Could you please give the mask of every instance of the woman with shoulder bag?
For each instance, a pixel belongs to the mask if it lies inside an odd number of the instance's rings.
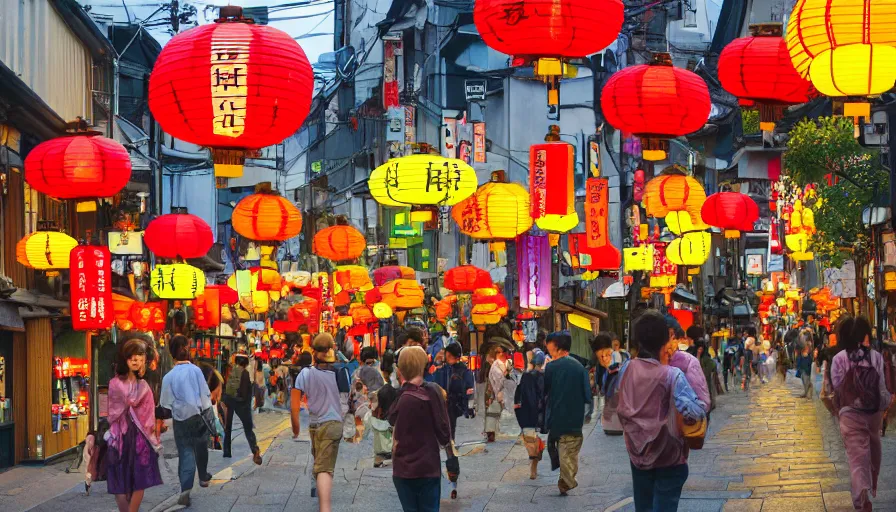
[[[175,441],[179,457],[178,464],[178,472],[181,489],[178,504],[186,507],[190,506],[190,494],[194,481],[194,477],[198,468],[200,486],[207,487],[212,477],[207,471],[208,459],[208,436],[215,431],[214,422],[214,412],[212,407],[210,390],[200,368],[191,363],[187,338],[181,335],[175,335],[167,346],[175,362],[174,368],[163,377],[160,406],[171,411]]]
[[[869,511],[873,509],[869,498],[876,495],[882,452],[880,434],[883,412],[892,404],[892,396],[887,390],[883,359],[880,353],[870,349],[871,325],[865,317],[845,318],[838,326],[837,339],[842,350],[832,358],[830,379],[834,392],[833,402],[839,420],[840,432],[845,446],[850,469],[852,502],[856,510]]]

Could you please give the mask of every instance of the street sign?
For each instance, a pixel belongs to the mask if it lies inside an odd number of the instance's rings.
[[[485,100],[486,94],[487,83],[485,79],[467,79],[465,82],[465,97],[467,101]]]

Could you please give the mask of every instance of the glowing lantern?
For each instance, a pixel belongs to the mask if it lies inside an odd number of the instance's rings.
[[[149,84],[149,107],[165,132],[179,139],[202,146],[213,148],[216,177],[240,177],[247,152],[276,144],[298,131],[309,112],[314,78],[311,66],[302,48],[288,34],[271,26],[256,23],[242,17],[242,8],[230,6],[221,9],[221,17],[215,23],[194,28],[176,35],[163,48],[154,65]]]
[[[668,139],[689,134],[702,128],[710,115],[711,103],[708,89],[702,78],[690,71],[673,67],[670,54],[656,54],[652,63],[627,67],[613,74],[604,87],[601,97],[602,111],[607,121],[616,129],[635,134],[641,138],[643,147],[642,157],[646,160],[662,160],[666,158]]]
[[[373,281],[376,286],[381,286],[395,279],[416,279],[416,274],[413,268],[405,266],[387,266],[378,268],[373,271]]]
[[[460,232],[476,239],[512,239],[528,230],[532,224],[529,195],[525,188],[515,183],[503,183],[503,172],[496,178],[493,172],[493,181],[478,188],[475,193],[452,208],[452,216],[459,227]]]
[[[367,245],[366,240],[363,234],[352,226],[346,225],[336,225],[324,229],[315,234],[313,240],[313,253],[319,256],[334,261],[339,261],[350,260],[357,258],[362,254]]]
[[[476,190],[478,184],[475,170],[460,159],[452,159],[430,154],[416,154],[392,159],[372,171],[368,180],[371,196],[381,205],[398,207],[421,205],[433,205],[452,206],[472,195]]]
[[[759,217],[759,211],[755,201],[745,194],[733,192],[719,192],[708,197],[701,209],[701,216],[703,221],[708,224],[725,230],[725,238],[739,238],[741,230],[746,231],[752,231],[754,223]]]
[[[476,325],[488,325],[497,324],[508,312],[508,303],[505,297],[493,289],[487,289],[480,292],[480,290],[475,291],[472,297],[471,320]]]
[[[709,257],[711,250],[711,236],[708,232],[699,231],[686,233],[679,238],[674,239],[666,248],[665,253],[667,259],[671,262],[677,265],[692,266],[698,266],[703,264]]]
[[[422,307],[424,299],[424,289],[416,280],[406,279],[399,279],[390,282],[380,287],[379,290],[382,295],[382,302],[386,303],[393,309],[412,309]]]
[[[375,322],[377,321],[377,319],[369,307],[363,304],[357,303],[352,303],[349,308],[349,313],[355,325],[363,325]]]
[[[785,234],[785,243],[787,247],[791,252],[789,255],[794,261],[806,261],[814,259],[814,253],[808,251],[810,241],[808,234],[804,233]]]
[[[373,305],[373,312],[375,317],[382,320],[391,318],[393,315],[393,311],[391,307],[387,304],[383,302],[379,302]]]
[[[203,293],[205,286],[205,274],[198,268],[185,264],[172,264],[170,265],[156,265],[150,275],[150,285],[153,293],[161,299],[177,299],[190,300]]]
[[[197,303],[200,303],[204,313],[203,327],[208,328],[213,328],[218,326],[221,322],[221,309],[223,305],[234,305],[239,303],[239,297],[236,291],[225,285],[208,285],[200,296],[197,297]],[[194,302],[194,309],[200,308]]]
[[[444,287],[455,292],[470,293],[479,288],[484,288],[491,287],[493,284],[490,274],[486,271],[472,265],[466,265],[448,269],[444,275]]]
[[[541,230],[557,232],[566,232],[576,227],[579,221],[574,202],[574,147],[566,142],[548,142],[530,146],[530,180],[531,216]]]
[[[364,303],[367,305],[372,307],[373,305],[382,301],[383,299],[383,295],[377,287],[373,289],[368,291],[364,295]]]
[[[231,222],[234,230],[241,235],[251,240],[264,241],[284,241],[299,234],[302,227],[302,214],[291,202],[271,191],[269,182],[256,186],[256,193],[248,196],[239,201],[232,212]]]
[[[484,42],[493,49],[515,57],[514,62],[535,59],[535,73],[549,84],[548,104],[556,106],[559,102],[559,80],[567,70],[566,62],[569,58],[584,57],[599,52],[615,40],[622,26],[625,6],[618,0],[569,0],[548,2],[544,0],[478,0],[474,5],[474,22]]]
[[[32,188],[49,196],[60,199],[83,199],[114,196],[129,182],[131,174],[131,165],[129,153],[122,145],[111,139],[99,136],[99,132],[85,132],[49,140],[38,145],[31,150],[25,160],[25,179]]]
[[[623,248],[624,268],[626,272],[643,271],[652,271],[654,267],[654,246],[650,244],[646,244],[637,247]]]
[[[341,288],[338,290],[355,291],[367,291],[373,287],[368,271],[367,267],[356,265],[344,265],[336,267],[334,274],[334,282]]]
[[[657,217],[665,217],[672,211],[685,211],[690,214],[693,226],[697,229],[706,229],[706,225],[701,222],[701,208],[706,199],[706,195],[702,185],[695,178],[680,173],[675,172],[668,174],[663,174],[652,179],[646,184],[643,200],[647,215]]]
[[[111,255],[107,247],[101,246],[78,246],[71,250],[69,267],[71,272],[70,277],[71,319],[73,330],[89,330],[104,329],[110,327],[114,321],[114,307],[112,294],[111,271]]]
[[[47,231],[37,231],[22,238],[16,245],[16,260],[25,267],[40,270],[62,269],[69,268],[70,261],[69,256],[71,252],[78,244],[75,239],[61,232]]]
[[[435,304],[436,317],[440,320],[444,321],[446,319],[452,314],[454,306],[457,302],[457,296],[452,294],[446,296]]]
[[[696,221],[691,216],[690,212],[686,211],[674,211],[668,213],[664,219],[668,228],[671,233],[678,235],[685,233],[697,231],[701,231],[709,227],[698,217]]]
[[[793,65],[803,78],[808,76],[818,91],[829,96],[866,96],[882,93],[892,88],[896,74],[896,32],[892,29],[896,16],[896,2],[890,0],[828,0],[798,0],[794,6],[788,25],[786,39]]]
[[[736,39],[726,46],[719,57],[718,68],[719,80],[727,91],[742,100],[746,100],[753,103],[759,108],[761,130],[774,131],[774,122],[782,117],[784,108],[788,105],[804,103],[809,100],[812,89],[811,84],[797,73],[791,61],[786,42],[783,38],[780,24],[750,25],[752,36]]]
[[[551,247],[547,236],[531,235],[522,235],[517,240],[516,247],[517,251],[516,255],[518,268],[519,288],[519,301],[521,309],[546,310],[550,308],[552,299],[551,294]]]
[[[130,314],[130,319],[134,327],[143,331],[159,331],[165,329],[166,320],[166,316],[161,304],[157,302],[149,302],[145,303],[139,302],[134,302],[131,307]]]
[[[307,271],[292,271],[284,273],[280,275],[284,283],[289,286],[295,288],[305,288],[311,284],[311,273]]]
[[[212,230],[204,220],[197,216],[186,213],[173,213],[160,216],[149,223],[144,233],[144,241],[146,245],[157,257],[170,259],[183,258],[200,258],[206,256],[214,241]]]

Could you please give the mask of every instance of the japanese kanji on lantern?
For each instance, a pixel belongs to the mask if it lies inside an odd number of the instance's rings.
[[[69,263],[70,279],[71,319],[73,329],[86,331],[110,328],[115,319],[114,309],[112,300],[111,263],[111,255],[107,247],[99,246],[78,246],[71,250]]]
[[[430,154],[415,154],[390,160],[372,171],[368,180],[371,196],[381,205],[399,207],[421,205],[429,205],[452,206],[472,195],[476,190],[478,183],[475,170],[461,160]]]
[[[530,197],[525,188],[515,183],[506,183],[504,171],[492,172],[492,181],[479,187],[475,193],[452,208],[452,217],[458,225],[460,232],[476,239],[489,239],[493,240],[512,239],[528,230],[532,224],[530,213]]]
[[[548,142],[530,146],[530,213],[537,226],[542,230],[560,233],[569,231],[577,226],[579,221],[574,202],[574,147],[566,142]]]
[[[51,270],[68,268],[70,261],[70,252],[79,244],[75,239],[63,233],[55,231],[37,231],[22,238],[16,245],[16,260],[26,267],[38,270]]]
[[[157,59],[150,78],[149,91],[149,107],[165,132],[179,139],[212,149],[217,177],[240,177],[246,154],[252,155],[258,149],[278,143],[298,130],[309,112],[314,78],[311,65],[299,44],[285,32],[242,16],[242,8],[234,6],[221,7],[220,18],[212,24],[196,27],[176,35],[166,44]]]
[[[169,265],[156,265],[150,275],[150,285],[154,294],[162,299],[172,299],[191,300],[203,292],[205,287],[205,274],[198,268],[185,264],[171,264]]]
[[[668,139],[686,135],[701,129],[707,121],[712,106],[707,85],[701,77],[690,71],[673,67],[671,57],[668,53],[655,54],[652,63],[626,67],[611,76],[604,87],[601,96],[601,107],[607,122],[616,129],[635,134],[641,138],[643,148],[642,157],[646,160],[662,160],[666,158],[668,147]]]
[[[516,244],[516,255],[518,268],[519,290],[519,306],[524,309],[539,310],[546,310],[550,308],[552,302],[551,291],[551,247],[547,235],[534,235],[528,234],[518,237]]]
[[[758,108],[760,115],[760,128],[765,131],[773,131],[775,122],[783,116],[784,108],[789,105],[804,103],[809,100],[814,90],[810,82],[799,74],[794,67],[783,36],[781,23],[750,24],[751,36],[735,39],[723,49],[718,62],[718,75],[723,87],[740,100],[741,104],[752,103]]]

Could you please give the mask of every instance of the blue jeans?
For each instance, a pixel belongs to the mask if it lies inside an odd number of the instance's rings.
[[[438,512],[440,508],[441,487],[440,489],[441,477],[408,479],[397,477],[393,477],[393,481],[403,510],[403,512]]]
[[[686,463],[679,465],[642,471],[631,464],[635,507],[637,512],[674,512],[678,510],[678,505],[682,489],[688,477],[688,467]]]
[[[194,476],[198,468],[200,480],[207,480],[211,478],[207,471],[208,461],[208,441],[209,433],[201,416],[197,415],[184,421],[173,421],[174,436],[178,455],[178,474],[182,492],[192,490],[194,482]]]

